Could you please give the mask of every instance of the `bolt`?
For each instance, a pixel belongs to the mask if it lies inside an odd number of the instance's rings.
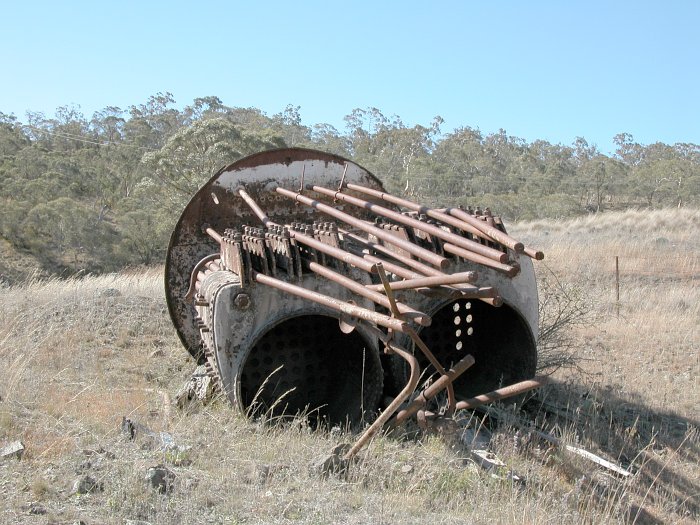
[[[235,296],[234,301],[234,306],[238,309],[242,310],[246,310],[251,306],[251,301],[249,295],[245,293],[239,293]]]

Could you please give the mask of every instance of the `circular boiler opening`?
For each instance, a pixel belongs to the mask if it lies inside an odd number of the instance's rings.
[[[537,355],[535,342],[528,326],[517,311],[505,304],[500,307],[494,307],[476,299],[461,299],[444,306],[432,316],[432,324],[421,331],[420,336],[444,367],[448,368],[470,353],[476,362],[454,382],[457,398],[468,398],[533,377],[536,370]],[[422,366],[427,367],[428,373],[436,373],[419,351]]]
[[[371,344],[356,330],[348,334],[343,333],[336,318],[319,315],[305,315],[288,319],[274,326],[261,337],[251,350],[242,370],[240,387],[243,407],[247,414],[277,418],[306,414],[312,424],[356,424],[376,411],[380,400],[383,374],[376,345]]]

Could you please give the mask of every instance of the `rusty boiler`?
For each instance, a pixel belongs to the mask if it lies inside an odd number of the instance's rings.
[[[366,438],[386,424],[396,424],[415,414],[423,421],[437,411],[448,415],[481,399],[498,398],[500,392],[517,393],[532,387],[537,361],[538,297],[532,260],[543,256],[509,236],[501,220],[486,210],[463,208],[431,208],[386,192],[377,178],[353,161],[319,151],[294,148],[263,152],[244,158],[220,170],[191,199],[172,234],[166,262],[166,294],[170,314],[183,345],[199,363],[204,363],[219,389],[236,408],[254,416],[283,417],[301,414],[320,424],[357,424],[374,421],[366,433]]]

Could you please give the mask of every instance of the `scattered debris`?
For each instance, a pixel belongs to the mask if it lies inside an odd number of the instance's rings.
[[[83,449],[83,454],[89,457],[97,455],[102,456],[108,459],[115,459],[116,455],[100,446],[96,449]]]
[[[491,472],[492,476],[500,479],[503,478],[502,473],[507,472],[505,478],[518,482],[523,481],[521,477],[513,472],[514,471],[494,453],[489,448],[492,436],[490,431],[486,428],[482,426],[475,429],[467,427],[462,430],[459,437],[459,441],[469,449],[470,459],[473,463],[486,470]],[[471,420],[466,423],[469,424]]]
[[[312,474],[320,475],[322,477],[327,477],[331,474],[346,474],[350,462],[351,461],[343,458],[351,448],[351,444],[339,444],[333,448],[330,454],[319,458],[312,464],[311,469]]]
[[[100,492],[104,490],[104,487],[102,482],[95,479],[88,475],[80,477],[74,481],[72,491],[73,494],[86,494],[94,492]]]
[[[173,485],[176,474],[160,463],[159,465],[149,468],[146,475],[145,480],[151,487],[164,494],[172,491]]]
[[[548,433],[536,430],[530,430],[533,434],[557,446],[586,459],[615,473],[621,476],[626,477],[632,476],[631,472],[614,463],[584,449],[564,443],[558,438]]]
[[[633,476],[631,472],[612,462],[582,448],[567,444],[560,439],[549,433],[533,428],[531,423],[521,421],[513,416],[494,406],[490,406],[484,411],[492,417],[499,419],[505,419],[511,424],[519,427],[535,436],[545,440],[557,447],[562,448],[570,452],[586,459],[616,474],[625,477]],[[547,408],[543,403],[543,408]]]
[[[141,441],[145,447],[159,450],[172,457],[174,463],[184,464],[185,457],[192,446],[177,444],[170,433],[166,432],[155,432],[144,425],[124,416],[121,425],[121,432],[131,441]]]
[[[522,478],[516,474],[494,453],[488,450],[482,449],[470,449],[470,459],[480,467],[491,472],[493,477],[501,478],[500,473],[507,472],[506,477],[508,479],[518,482],[522,481]]]
[[[25,448],[22,442],[18,440],[16,440],[3,447],[0,451],[0,460],[15,458],[19,460],[22,458]]]
[[[29,514],[36,515],[43,515],[47,514],[47,510],[43,506],[36,502],[31,502],[26,508]]]

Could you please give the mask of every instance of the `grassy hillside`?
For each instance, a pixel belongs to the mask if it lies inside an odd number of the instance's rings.
[[[34,257],[28,254],[23,253],[15,248],[10,242],[0,237],[0,283],[6,284],[24,281],[33,276],[38,277],[42,275],[40,271],[41,263]]]
[[[125,523],[127,519],[156,523],[502,523],[695,523],[700,517],[700,437],[698,433],[700,398],[700,212],[686,209],[597,215],[566,222],[536,222],[511,225],[510,233],[544,250],[547,256],[538,266],[547,323],[556,323],[558,312],[576,312],[550,342],[560,343],[559,357],[573,347],[579,368],[556,371],[557,384],[542,393],[569,415],[558,420],[537,415],[538,423],[550,429],[556,425],[566,440],[621,463],[635,473],[630,479],[618,479],[580,458],[550,447],[516,425],[518,414],[495,430],[491,447],[526,481],[515,482],[502,472],[495,477],[466,460],[468,452],[454,435],[381,436],[373,441],[346,478],[321,479],[308,466],[337,444],[355,439],[342,431],[316,432],[303,424],[267,425],[245,420],[222,402],[181,411],[172,406],[170,399],[195,366],[178,342],[166,311],[160,271],[133,272],[74,280],[40,280],[0,289],[0,445],[21,438],[27,449],[22,461],[0,459],[0,523]],[[124,415],[156,431],[166,431],[188,451],[164,452],[146,440],[127,441],[119,427]],[[173,492],[166,496],[148,488],[143,480],[149,467],[165,463],[176,475]],[[102,488],[85,495],[72,494],[73,481],[89,474]],[[615,254],[620,263],[620,303],[615,300]]]

